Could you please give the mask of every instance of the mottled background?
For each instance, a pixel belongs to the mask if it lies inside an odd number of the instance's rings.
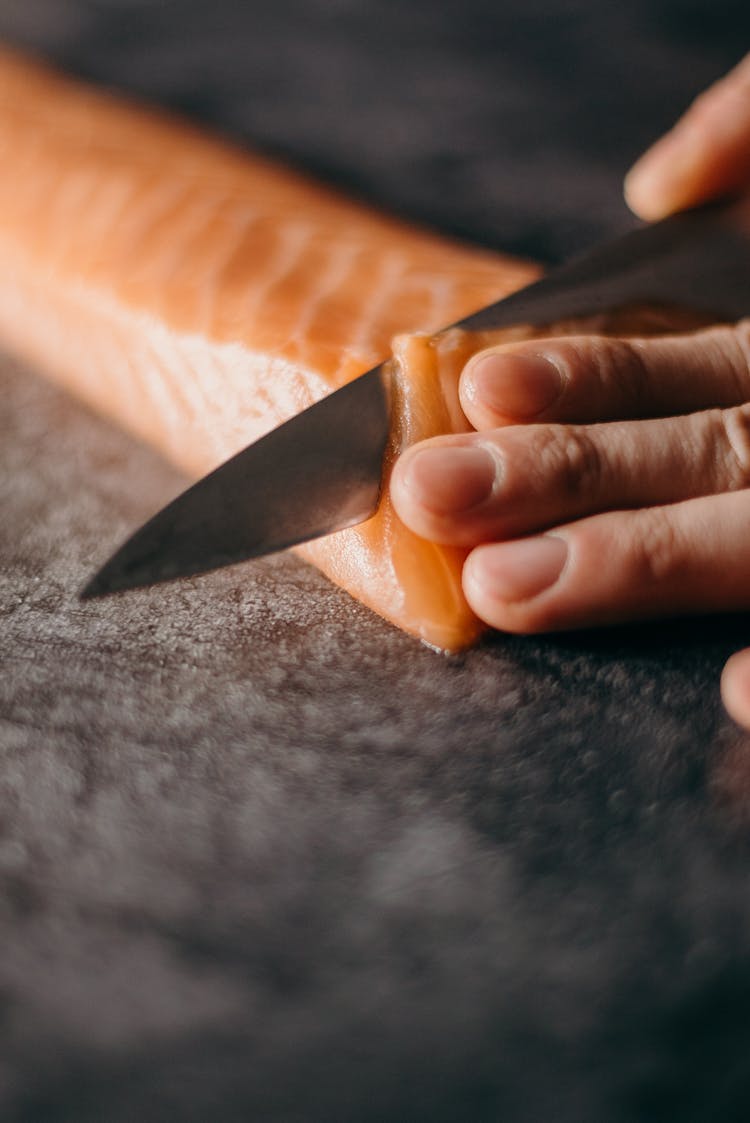
[[[0,1118],[21,1123],[160,1121],[494,1123],[747,1120],[750,1109],[750,745],[721,712],[716,681],[725,655],[750,638],[746,617],[535,639],[495,637],[461,659],[443,659],[390,628],[289,555],[104,603],[79,604],[74,595],[95,562],[182,483],[155,457],[7,358],[0,372]],[[1,0],[0,33],[84,75],[175,107],[399,213],[485,244],[554,260],[632,224],[620,200],[621,175],[637,152],[750,46],[747,1],[717,5],[639,0],[625,4],[395,0],[279,0],[263,3],[132,0]]]

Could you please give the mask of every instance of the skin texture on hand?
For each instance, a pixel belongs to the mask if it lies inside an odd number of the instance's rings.
[[[460,382],[461,405],[475,432],[436,439],[410,448],[395,467],[391,484],[394,506],[402,520],[425,539],[470,548],[463,575],[464,592],[475,613],[490,626],[513,632],[530,633],[603,624],[653,616],[750,609],[750,318],[734,326],[652,339],[619,339],[585,336],[508,344],[480,352],[467,363]],[[648,221],[731,192],[750,189],[750,55],[727,76],[698,98],[674,129],[651,148],[626,177],[626,198],[636,212]],[[731,716],[750,729],[750,650],[732,657],[722,677],[722,694]]]

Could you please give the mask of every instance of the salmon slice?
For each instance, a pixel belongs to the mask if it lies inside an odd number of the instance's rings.
[[[91,90],[15,53],[0,50],[0,336],[7,346],[158,450],[189,475],[200,476],[264,433],[390,355],[394,336],[394,422],[388,462],[415,440],[468,428],[456,398],[461,361],[491,337],[449,333],[436,341],[428,334],[509,293],[535,277],[536,267],[427,233],[367,209],[291,172],[238,150],[169,117]],[[422,541],[398,521],[385,491],[380,509],[367,523],[298,548],[301,554],[369,607],[431,645],[450,650],[467,646],[481,630],[460,591],[464,553]]]

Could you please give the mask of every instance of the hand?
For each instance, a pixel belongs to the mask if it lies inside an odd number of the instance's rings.
[[[626,340],[587,336],[510,344],[476,354],[462,371],[461,404],[476,432],[430,440],[407,450],[394,469],[391,494],[399,516],[416,532],[432,541],[470,547],[463,578],[464,591],[474,611],[490,626],[514,632],[538,632],[680,613],[750,608],[750,319],[736,325],[679,336]],[[652,219],[750,185],[750,54],[736,69],[697,100],[677,126],[640,160],[625,181],[627,201],[643,218]],[[721,680],[724,700],[734,718],[750,727],[750,650],[732,657]]]

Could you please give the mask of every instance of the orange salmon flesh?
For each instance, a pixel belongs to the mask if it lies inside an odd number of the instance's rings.
[[[22,357],[156,449],[191,476],[201,476],[273,427],[395,353],[394,416],[386,474],[399,451],[422,438],[469,428],[458,404],[457,382],[462,363],[478,346],[519,332],[470,337],[455,331],[432,337],[439,329],[534,279],[535,266],[451,241],[383,216],[270,162],[231,147],[179,121],[88,88],[9,51],[0,51],[0,340]],[[472,643],[482,629],[463,598],[460,575],[466,551],[433,545],[413,534],[395,517],[386,486],[378,513],[365,523],[298,548],[299,553],[359,600],[395,624],[437,648],[456,651]]]

